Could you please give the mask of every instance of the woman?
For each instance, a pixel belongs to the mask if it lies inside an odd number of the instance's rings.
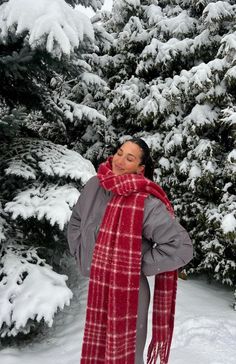
[[[177,269],[188,263],[192,258],[192,245],[187,233],[174,217],[171,205],[162,189],[152,181],[153,165],[148,146],[142,139],[133,138],[123,143],[113,156],[99,166],[98,173],[87,182],[73,210],[68,229],[68,240],[71,253],[76,257],[81,273],[85,276],[90,277],[85,328],[81,360],[81,364],[111,364],[143,364],[143,353],[147,332],[147,322],[150,293],[149,285],[146,276],[155,275],[153,318],[153,335],[148,354],[148,363],[155,363],[159,354],[162,364],[167,364],[172,335],[177,273]]]

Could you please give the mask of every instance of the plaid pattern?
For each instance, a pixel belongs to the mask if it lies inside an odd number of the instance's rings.
[[[177,281],[178,273],[176,269],[175,271],[163,273],[156,276],[155,279],[153,306],[152,329],[152,339],[148,349],[148,355],[147,364],[155,364],[159,354],[160,358],[160,364],[167,364],[169,356],[173,332],[174,326],[174,320],[175,308],[177,285]]]
[[[81,364],[134,364],[135,359],[136,329],[141,262],[142,225],[145,199],[148,195],[152,194],[163,201],[172,213],[172,208],[163,190],[158,186],[141,175],[131,174],[116,176],[111,172],[111,157],[107,162],[100,165],[98,172],[98,177],[103,188],[113,192],[114,194],[106,209],[97,239],[94,250],[90,276],[86,318],[81,359]],[[160,353],[161,364],[167,364],[173,328],[173,319],[175,302],[176,282],[176,272],[169,272],[156,276],[153,316],[153,336],[148,355],[148,363],[155,363]]]

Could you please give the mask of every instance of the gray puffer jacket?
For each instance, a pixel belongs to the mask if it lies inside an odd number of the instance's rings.
[[[150,196],[145,199],[142,238],[142,271],[145,276],[155,275],[162,272],[174,270],[184,266],[192,259],[193,253],[192,243],[186,230],[179,224],[177,220],[172,218],[163,203],[155,197]],[[85,276],[89,277],[93,252],[97,235],[106,207],[112,196],[112,193],[105,190],[100,186],[97,177],[93,176],[87,183],[83,189],[79,198],[73,209],[68,228],[68,241],[71,254],[75,256],[78,263],[81,274]]]

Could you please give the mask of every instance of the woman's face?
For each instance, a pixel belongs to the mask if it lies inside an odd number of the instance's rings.
[[[134,173],[139,174],[143,172],[144,170],[144,165],[141,165],[142,150],[141,149],[138,145],[132,142],[128,141],[127,141],[120,147],[114,155],[113,157],[112,164],[112,172],[116,175],[120,175]]]

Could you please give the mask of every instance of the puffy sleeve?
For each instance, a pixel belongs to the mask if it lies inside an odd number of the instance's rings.
[[[89,217],[90,213],[90,207],[92,203],[93,195],[95,193],[97,185],[96,180],[93,176],[86,184],[83,188],[77,202],[73,208],[69,223],[67,229],[67,240],[71,254],[76,258],[78,263],[81,271],[81,252],[82,238],[84,230],[85,222]]]
[[[159,200],[152,197],[148,197],[145,202],[143,226],[143,239],[149,242],[149,244],[145,244],[146,248],[143,250],[142,261],[142,271],[146,276],[155,275],[162,272],[175,270],[187,264],[193,258],[193,247],[189,236],[186,230],[181,226],[176,218],[173,218],[167,210],[164,204]]]
[[[67,232],[67,238],[69,246],[70,252],[73,256],[76,256],[76,251],[78,248],[80,244],[80,240],[81,232],[80,228],[81,224],[81,210],[83,203],[83,192],[82,192],[76,204],[73,208],[70,220],[68,225]]]

